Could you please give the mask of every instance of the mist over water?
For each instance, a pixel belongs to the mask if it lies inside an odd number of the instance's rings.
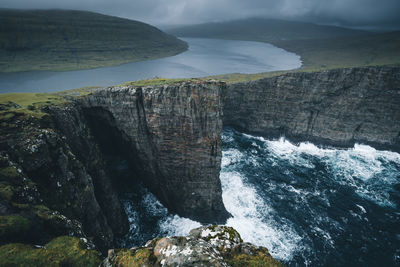
[[[310,143],[293,144],[283,139],[273,141],[240,133],[228,128],[223,131],[223,149],[222,168],[220,176],[223,192],[223,200],[227,210],[234,216],[227,221],[227,225],[237,229],[245,241],[267,247],[273,256],[291,266],[345,266],[394,266],[400,264],[400,154],[386,151],[379,151],[364,145],[356,145],[350,149],[321,149]],[[140,192],[133,193],[125,198],[124,205],[131,221],[131,231],[123,242],[125,246],[141,245],[147,240],[160,235],[186,235],[190,229],[200,226],[198,222],[172,215],[163,207],[151,193],[141,187]]]

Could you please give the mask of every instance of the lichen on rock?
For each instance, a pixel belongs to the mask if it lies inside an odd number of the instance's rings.
[[[205,226],[194,229],[186,236],[176,236],[159,238],[151,240],[143,248],[137,248],[117,250],[110,250],[108,256],[102,263],[102,267],[119,266],[202,266],[213,266],[217,267],[240,266],[284,266],[283,264],[272,258],[267,249],[243,242],[238,232],[231,227],[214,225],[215,226]]]

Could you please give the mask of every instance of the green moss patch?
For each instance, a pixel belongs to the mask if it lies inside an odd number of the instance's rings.
[[[280,267],[285,265],[278,261],[273,258],[268,251],[268,249],[264,247],[259,247],[252,245],[248,243],[243,243],[239,246],[234,247],[230,254],[224,256],[225,260],[233,267],[254,267],[269,266]]]
[[[42,107],[52,105],[59,105],[65,103],[67,100],[60,95],[47,93],[11,93],[7,94],[1,94],[0,97],[0,121],[7,121],[11,119],[25,117],[33,117],[40,118],[45,115],[41,110]]]
[[[281,267],[286,266],[281,263],[277,261],[270,256],[264,255],[265,254],[260,254],[255,256],[244,254],[238,254],[227,260],[228,263],[233,267]]]
[[[0,199],[4,199],[10,201],[12,199],[13,195],[13,190],[12,186],[5,182],[0,182]]]
[[[0,180],[7,181],[11,181],[19,176],[17,168],[13,166],[9,166],[9,167],[0,168]]]
[[[146,266],[153,266],[157,260],[155,256],[153,255],[153,251],[150,249],[146,248],[142,248],[137,250],[123,249],[117,250],[112,262],[113,266],[133,267]]]
[[[9,216],[0,216],[0,239],[4,240],[18,236],[22,236],[29,230],[30,224],[29,220],[25,218],[18,215],[11,215]]]
[[[36,248],[29,245],[19,244],[8,244],[0,247],[0,257],[1,259],[0,266],[77,266],[99,266],[100,262],[100,258],[98,252],[94,250],[87,250],[82,240],[74,237],[68,237],[65,236],[54,239],[42,248]]]

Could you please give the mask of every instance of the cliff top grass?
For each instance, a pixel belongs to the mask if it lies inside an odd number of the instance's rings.
[[[158,78],[140,80],[136,81],[127,82],[120,85],[121,86],[130,86],[141,87],[150,86],[163,85],[165,84],[170,85],[175,84],[186,81],[190,80],[192,79],[171,79],[167,78],[157,77]]]
[[[38,118],[42,118],[45,114],[42,110],[43,107],[51,105],[62,105],[68,103],[71,98],[77,97],[81,97],[92,93],[103,88],[101,87],[93,86],[84,87],[52,93],[14,93],[0,94],[0,120],[7,120],[19,115],[20,116]]]
[[[51,93],[10,93],[8,94],[0,94],[0,120],[7,120],[17,116],[40,118],[45,115],[41,110],[41,108],[47,105],[58,105],[66,103],[68,101],[60,95]]]
[[[12,238],[18,235],[22,235],[29,230],[30,224],[29,220],[25,218],[18,215],[10,215],[8,216],[0,216],[0,235],[1,239],[5,240],[8,236],[8,238]]]
[[[42,248],[36,248],[30,245],[15,243],[4,245],[0,247],[0,257],[1,259],[0,266],[55,266],[59,267],[64,266],[89,266],[99,266],[101,261],[97,251],[87,249],[83,241],[78,238],[63,236],[54,239]]]
[[[149,86],[168,85],[172,85],[179,84],[185,82],[199,83],[203,83],[211,80],[215,80],[224,81],[221,79],[219,79],[219,76],[209,76],[211,77],[197,78],[190,78],[174,79],[158,77],[156,78],[127,82],[117,86],[125,86],[144,87]]]
[[[284,71],[280,71],[266,72],[254,74],[250,74],[234,73],[218,75],[206,77],[203,79],[214,79],[225,82],[229,84],[247,82],[259,80],[261,79],[274,77],[290,73],[308,73],[324,71],[331,70],[335,70],[351,68],[375,67],[385,67],[383,66],[392,67],[400,67],[400,63],[398,64],[385,64],[379,65],[351,66],[333,67],[329,68],[305,67],[297,69]]]

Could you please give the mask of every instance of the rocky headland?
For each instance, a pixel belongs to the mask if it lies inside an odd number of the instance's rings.
[[[368,67],[366,68],[357,68],[341,69],[317,72],[296,72],[259,80],[252,82],[231,84],[226,88],[223,125],[230,126],[243,131],[272,138],[278,138],[284,136],[294,142],[309,141],[322,145],[341,147],[350,147],[357,143],[363,143],[379,148],[400,151],[400,67]]]
[[[139,180],[172,212],[208,224],[223,224],[229,216],[223,204],[219,174],[221,162],[221,134],[223,126],[231,126],[243,131],[275,138],[283,135],[294,141],[312,141],[322,145],[351,146],[356,142],[365,143],[380,148],[400,151],[400,70],[395,67],[371,67],[326,71],[314,73],[291,73],[247,83],[229,84],[213,81],[190,80],[170,84],[140,87],[132,85],[117,86],[77,96],[43,95],[39,94],[13,95],[0,103],[0,250],[0,257],[10,259],[2,265],[32,265],[41,266],[53,260],[55,266],[96,266],[102,261],[104,266],[177,266],[251,266],[280,265],[271,259],[266,249],[243,242],[233,229],[216,226],[194,230],[186,237],[170,237],[152,240],[143,248],[109,250],[116,246],[115,240],[125,234],[129,227],[127,217],[119,199],[119,186],[130,181],[122,180],[114,173],[113,162],[118,161],[126,164],[133,182]],[[34,102],[30,98],[41,99]]]

